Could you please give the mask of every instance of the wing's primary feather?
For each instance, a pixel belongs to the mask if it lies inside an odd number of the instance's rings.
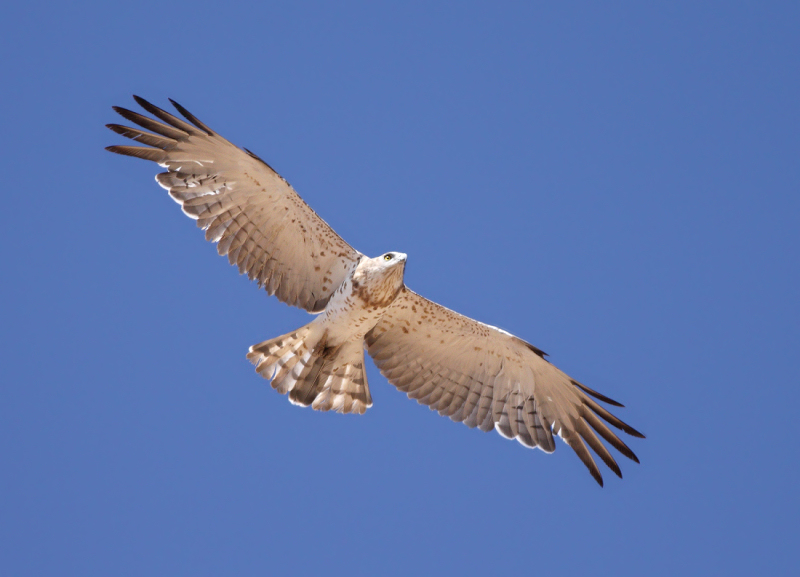
[[[638,462],[634,453],[608,428],[607,423],[637,437],[643,435],[611,414],[595,402],[589,395],[613,404],[617,403],[575,381],[544,359],[542,351],[504,331],[468,318],[433,302],[405,288],[365,339],[369,353],[384,376],[401,391],[451,419],[485,431],[495,429],[506,438],[515,438],[524,445],[552,452],[555,448],[553,433],[558,434],[569,444],[602,486],[602,476],[586,445],[590,446],[614,473],[621,476],[620,469],[595,432],[628,458]]]
[[[190,124],[139,97],[134,97],[141,107],[161,121],[118,107],[113,107],[120,115],[150,132],[114,124],[107,125],[110,129],[145,146],[109,146],[108,151],[153,161],[169,169],[157,176],[157,180],[206,233],[207,239],[218,243],[218,252],[223,255],[244,274],[284,302],[314,312],[322,311],[332,294],[357,265],[362,255],[335,233],[268,164],[253,154],[237,147],[215,133],[179,104],[171,102]]]

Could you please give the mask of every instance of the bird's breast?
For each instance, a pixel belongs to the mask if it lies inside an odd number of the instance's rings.
[[[356,337],[361,338],[377,324],[396,295],[392,295],[391,300],[371,298],[368,290],[357,281],[348,278],[340,289],[335,292],[322,314],[317,319],[329,332],[332,330],[346,341]]]

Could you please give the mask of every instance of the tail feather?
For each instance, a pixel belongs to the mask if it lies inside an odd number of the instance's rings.
[[[311,324],[291,333],[252,346],[247,356],[256,366],[256,371],[271,382],[272,387],[282,394],[288,394],[290,402],[323,411],[333,410],[343,413],[364,413],[372,404],[364,367],[363,344],[359,342],[348,342],[338,345],[329,345],[326,332],[320,336],[313,331]]]

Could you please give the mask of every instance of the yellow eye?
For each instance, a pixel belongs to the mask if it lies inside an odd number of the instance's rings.
[[[387,254],[384,256],[384,260],[386,261],[390,261],[393,258],[391,254]]]

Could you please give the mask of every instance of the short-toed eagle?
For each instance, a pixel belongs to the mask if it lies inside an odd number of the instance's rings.
[[[345,413],[364,413],[372,404],[364,366],[364,347],[387,380],[410,397],[447,417],[485,431],[496,430],[503,436],[549,453],[555,450],[554,433],[561,437],[577,454],[600,485],[603,479],[587,445],[620,477],[620,469],[598,435],[631,460],[639,460],[608,424],[639,438],[644,436],[606,410],[596,400],[617,406],[623,406],[576,381],[547,361],[543,351],[500,329],[468,318],[414,293],[404,285],[405,254],[392,251],[371,259],[354,249],[331,229],[264,160],[222,138],[176,102],[171,101],[187,122],[135,96],[140,106],[159,120],[117,106],[113,110],[146,130],[109,123],[108,128],[144,146],[109,146],[108,151],[153,161],[168,169],[155,178],[216,245],[219,253],[279,300],[317,314],[313,321],[293,332],[252,346],[247,356],[262,376],[294,404]]]

